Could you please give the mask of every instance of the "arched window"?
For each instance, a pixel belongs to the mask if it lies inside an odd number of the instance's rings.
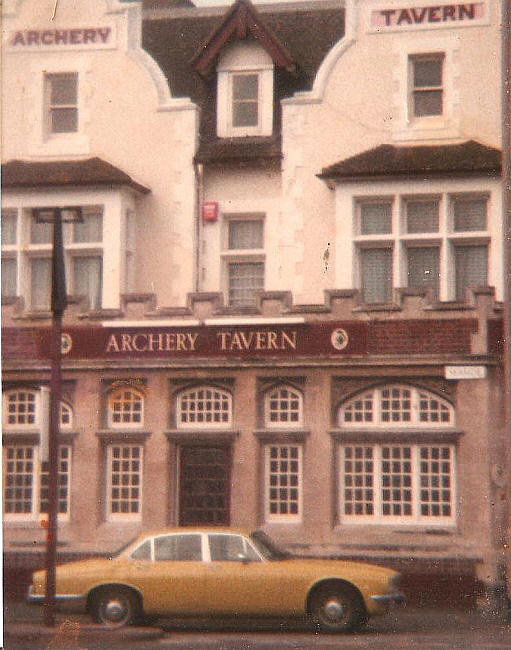
[[[26,389],[14,389],[3,394],[3,425],[4,429],[20,429],[35,428],[39,425],[40,415],[39,413],[40,407],[39,391]]]
[[[178,396],[177,405],[177,424],[178,428],[212,427],[227,427],[231,425],[232,419],[232,396],[226,391],[217,387],[207,386],[201,386],[186,390]]]
[[[455,447],[451,439],[455,418],[454,409],[448,401],[426,390],[410,386],[395,384],[375,388],[357,395],[339,407],[337,419],[342,432],[339,448],[339,517],[342,523],[355,523],[448,525],[455,523]]]
[[[452,426],[454,422],[454,412],[452,406],[445,400],[428,391],[404,385],[392,385],[377,388],[357,395],[339,408],[338,424],[342,427],[392,426],[405,427],[415,425],[436,427],[441,426]]]
[[[108,403],[108,425],[113,428],[126,428],[139,427],[143,425],[144,415],[144,396],[141,392],[130,387],[116,388],[109,396]]]
[[[264,406],[265,404],[265,427],[296,427],[303,425],[303,400],[301,392],[287,385],[280,385],[269,390],[265,395]]]
[[[68,429],[72,427],[73,423],[73,412],[71,407],[67,402],[62,401],[60,407],[60,427],[63,429]]]

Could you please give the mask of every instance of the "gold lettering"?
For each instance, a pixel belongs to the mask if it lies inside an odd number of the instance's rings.
[[[286,347],[288,347],[296,350],[296,331],[292,331],[289,336],[286,332],[282,331],[281,341],[282,341],[281,345],[281,349],[286,349]]]
[[[111,334],[105,348],[105,352],[120,352],[119,346],[116,338],[115,334]]]
[[[257,331],[256,334],[256,348],[257,350],[266,349],[267,338],[266,332],[262,331]]]
[[[268,349],[279,349],[276,340],[277,336],[277,332],[273,331],[269,331],[268,334]]]
[[[122,347],[122,352],[127,351],[131,352],[133,351],[131,345],[131,335],[125,333],[121,335]]]
[[[231,335],[231,341],[229,349],[232,350],[235,348],[240,350],[243,349],[242,342],[241,344],[239,333],[235,332]]]
[[[230,334],[229,332],[221,332],[217,333],[217,339],[220,338],[220,342],[221,350],[226,350],[227,348],[227,337],[231,335]]]
[[[187,333],[186,336],[188,340],[189,344],[189,350],[195,351],[197,349],[195,348],[197,337],[198,339],[198,333]]]
[[[248,337],[247,339],[246,333],[242,331],[238,333],[243,343],[245,349],[250,349],[253,340],[254,334],[252,331],[248,333]]]

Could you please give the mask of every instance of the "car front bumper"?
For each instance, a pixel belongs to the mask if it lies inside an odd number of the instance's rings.
[[[55,594],[55,601],[58,608],[64,611],[78,612],[84,610],[85,606],[85,597],[79,594]],[[28,589],[26,600],[29,604],[44,604],[46,599],[46,595],[34,594],[33,591],[33,586],[31,585]]]

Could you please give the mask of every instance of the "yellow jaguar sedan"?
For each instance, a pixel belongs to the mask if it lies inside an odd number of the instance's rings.
[[[389,604],[404,601],[404,596],[398,590],[399,574],[387,568],[360,562],[294,558],[278,548],[263,531],[248,532],[231,529],[184,529],[180,528],[143,534],[111,558],[89,559],[62,565],[57,568],[57,603],[66,607],[67,611],[88,612],[95,621],[110,626],[123,626],[143,617],[228,616],[246,617],[265,616],[309,616],[323,632],[345,632],[357,630],[367,622],[369,616],[384,613]],[[29,589],[28,600],[35,603],[44,603],[45,571],[38,571],[33,574],[33,583]]]

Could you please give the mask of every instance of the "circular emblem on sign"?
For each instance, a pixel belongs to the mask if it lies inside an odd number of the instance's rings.
[[[73,343],[72,338],[68,333],[62,333],[61,340],[61,353],[63,354],[67,354],[71,351]]]
[[[342,350],[346,348],[348,344],[349,340],[349,336],[345,329],[341,328],[337,328],[332,332],[331,339],[332,346],[337,350]]]

